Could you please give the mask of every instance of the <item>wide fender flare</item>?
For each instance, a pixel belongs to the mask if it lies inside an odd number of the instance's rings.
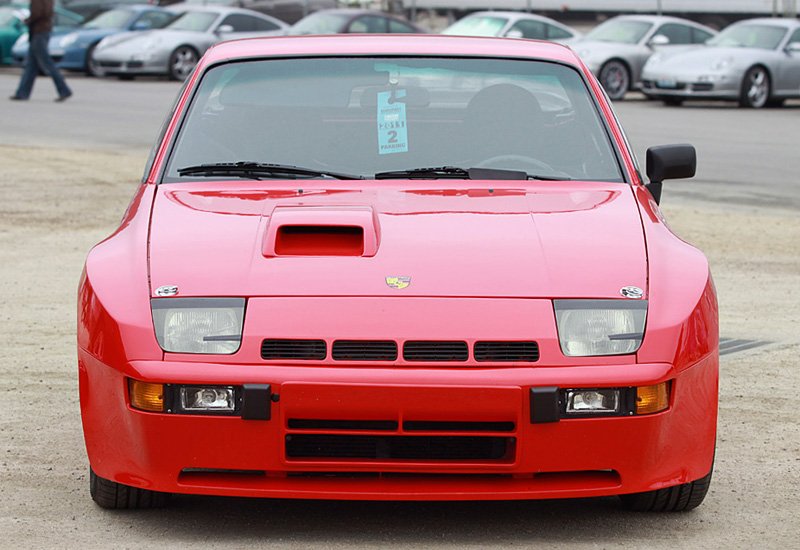
[[[669,228],[660,211],[646,190],[639,188],[643,226],[647,245],[648,265],[648,312],[645,336],[637,355],[638,362],[671,362],[678,372],[696,364],[706,357],[719,352],[719,317],[717,295],[707,258],[701,251],[675,236]]]

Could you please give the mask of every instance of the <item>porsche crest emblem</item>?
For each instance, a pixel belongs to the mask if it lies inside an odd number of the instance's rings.
[[[403,289],[409,286],[411,281],[411,277],[386,277],[385,280],[387,285],[392,288],[397,289]]]

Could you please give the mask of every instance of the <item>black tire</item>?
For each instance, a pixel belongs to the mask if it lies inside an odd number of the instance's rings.
[[[702,478],[692,482],[658,490],[624,495],[619,496],[624,505],[636,511],[651,512],[682,512],[692,510],[702,503],[709,489],[713,470],[712,466],[712,471]]]
[[[168,73],[169,78],[173,80],[183,81],[189,76],[198,62],[200,57],[197,51],[193,48],[189,46],[180,46],[173,51],[169,58]]]
[[[745,74],[741,86],[739,103],[741,107],[750,108],[761,108],[767,105],[770,101],[771,87],[770,77],[766,68],[762,66],[753,66]]]
[[[610,99],[615,101],[623,99],[630,87],[631,81],[630,71],[627,65],[620,60],[615,59],[606,62],[601,68],[599,72],[598,79],[603,86]]]
[[[138,509],[159,508],[167,505],[171,496],[170,494],[132,487],[114,482],[100,477],[90,467],[90,493],[92,498],[100,507],[110,509]]]
[[[85,64],[86,68],[85,69],[86,74],[93,77],[101,77],[105,76],[105,71],[102,67],[99,62],[94,59],[93,55],[97,44],[93,44],[88,50],[86,56]]]

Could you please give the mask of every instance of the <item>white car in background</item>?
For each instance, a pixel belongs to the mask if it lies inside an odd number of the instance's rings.
[[[552,19],[546,17],[528,13],[509,11],[485,11],[473,13],[462,18],[443,30],[441,34],[450,35],[520,38],[542,40],[568,44],[575,41],[581,37],[581,33]]]
[[[189,76],[200,58],[208,48],[219,42],[243,38],[284,35],[289,26],[278,19],[250,10],[220,6],[189,7],[177,19],[163,29],[140,32],[132,32],[113,35],[100,41],[94,50],[94,59],[106,74],[127,78],[132,78],[139,75],[166,75],[173,80],[183,80]]]
[[[600,24],[571,46],[600,81],[611,100],[621,100],[627,92],[640,88],[641,69],[653,53],[675,51],[698,47],[717,34],[714,29],[688,20],[667,16],[643,15],[616,16]]]

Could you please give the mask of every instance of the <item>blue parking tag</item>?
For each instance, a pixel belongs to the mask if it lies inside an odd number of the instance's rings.
[[[384,154],[404,152],[408,152],[408,145],[405,102],[395,101],[406,96],[406,90],[396,90],[377,94],[377,117],[378,131],[379,153]]]

